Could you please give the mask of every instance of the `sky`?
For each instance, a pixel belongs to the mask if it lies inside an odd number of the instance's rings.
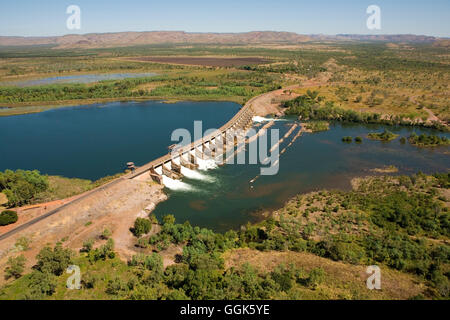
[[[0,36],[42,36],[131,31],[154,31],[221,32],[276,31],[287,31],[302,34],[416,34],[444,37],[450,37],[450,0],[333,0],[224,0],[220,1],[214,0],[107,0],[0,0]],[[69,16],[65,11],[69,5],[78,5],[81,10],[81,30],[68,30],[66,23]],[[378,5],[381,10],[381,30],[368,30],[366,23],[369,16],[365,11],[369,5]]]

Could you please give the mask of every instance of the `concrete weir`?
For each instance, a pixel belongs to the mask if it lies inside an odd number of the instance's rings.
[[[236,145],[238,140],[245,136],[245,131],[252,126],[252,119],[255,114],[251,105],[251,100],[228,122],[215,132],[194,142],[187,146],[180,148],[175,152],[170,153],[147,164],[136,169],[128,178],[133,179],[147,175],[154,181],[159,184],[164,184],[164,176],[173,180],[177,180],[182,179],[182,167],[193,170],[198,169],[198,163],[197,159],[205,160],[212,159],[221,163],[228,147]]]

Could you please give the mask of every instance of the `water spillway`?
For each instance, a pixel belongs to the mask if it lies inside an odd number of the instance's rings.
[[[196,141],[187,146],[177,148],[176,152],[170,153],[147,164],[139,168],[127,177],[131,179],[139,178],[147,172],[153,180],[170,188],[176,186],[174,181],[183,177],[183,171],[193,176],[200,177],[185,169],[193,170],[197,168],[204,171],[217,168],[219,162],[221,165],[220,157],[222,157],[227,148],[221,148],[221,153],[218,153],[215,144],[217,140],[228,141],[222,146],[229,145],[228,139],[230,135],[233,140],[241,141],[245,141],[246,132],[253,122],[254,113],[251,104],[247,103],[232,119],[219,129],[211,134]],[[179,188],[182,186],[178,185],[175,187]],[[234,142],[232,144],[234,148]]]

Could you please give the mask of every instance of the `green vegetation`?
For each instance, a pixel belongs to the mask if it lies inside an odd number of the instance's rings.
[[[281,77],[274,75],[266,75],[262,72],[226,71],[215,71],[207,67],[185,67],[185,71],[175,72],[167,69],[168,75],[144,78],[132,78],[120,80],[111,80],[90,84],[59,84],[31,87],[0,87],[0,103],[9,106],[27,106],[38,103],[49,104],[76,104],[83,100],[91,102],[132,99],[159,99],[214,100],[229,100],[242,103],[256,95],[279,88],[281,84]]]
[[[420,276],[433,288],[432,295],[447,297],[449,285],[447,269],[450,258],[448,244],[434,239],[448,239],[450,232],[450,217],[447,206],[440,201],[441,187],[448,188],[448,174],[438,176],[440,180],[420,174],[411,177],[405,176],[395,177],[378,177],[358,180],[356,190],[350,193],[338,192],[321,192],[298,197],[279,212],[279,218],[271,225],[272,232],[265,236],[269,239],[254,242],[257,249],[272,249],[282,245],[290,250],[307,250],[321,256],[350,263],[381,263],[398,270]],[[268,229],[268,221],[262,225]]]
[[[413,119],[400,115],[388,117],[389,119],[382,117],[380,113],[360,112],[335,106],[335,103],[331,101],[326,101],[317,91],[312,95],[308,94],[300,96],[292,100],[284,102],[285,113],[288,115],[295,115],[305,120],[315,120],[338,121],[350,123],[378,124],[393,125],[419,125],[434,128],[441,130],[449,130],[441,124],[436,122],[428,123],[416,123]]]
[[[388,130],[385,129],[382,133],[370,133],[368,134],[368,138],[374,140],[387,141],[385,142],[391,141],[396,139],[399,135],[393,133]]]
[[[68,249],[63,248],[60,244],[53,248],[45,247],[41,250],[37,256],[37,263],[35,267],[36,270],[45,273],[50,273],[59,276],[61,275],[72,261],[73,253]]]
[[[151,228],[151,223],[149,219],[141,218],[137,218],[134,224],[134,228],[132,230],[133,234],[137,237],[139,237],[150,232]]]
[[[342,142],[351,143],[353,140],[354,139],[350,136],[346,136],[342,138]]]
[[[356,138],[355,136],[355,142],[358,143],[362,143],[363,141],[362,137],[357,136]]]
[[[444,136],[442,137],[434,135],[430,135],[424,134],[418,135],[415,133],[413,133],[409,136],[408,141],[413,145],[424,147],[432,147],[444,145],[448,145],[450,144],[450,140],[446,137]]]
[[[48,180],[46,176],[42,176],[37,170],[31,171],[19,170],[15,171],[7,170],[4,173],[0,172],[0,190],[8,197],[8,206],[18,206],[30,203],[37,194],[44,191],[48,188]]]
[[[23,205],[41,203],[68,198],[85,192],[107,183],[123,175],[122,173],[111,176],[104,177],[98,180],[93,182],[89,180],[56,176],[41,175],[38,170],[30,171],[19,170],[15,171],[7,170],[4,172],[0,172],[0,189],[6,196],[8,200],[7,206],[12,207],[21,206]]]
[[[306,129],[310,130],[313,132],[329,131],[329,123],[324,121],[312,121],[305,124]]]
[[[16,212],[15,211],[7,210],[0,213],[0,226],[5,226],[17,222],[18,218],[18,216]]]

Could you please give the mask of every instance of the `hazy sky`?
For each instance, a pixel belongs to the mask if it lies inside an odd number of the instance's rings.
[[[177,30],[192,32],[239,32],[272,30],[277,31],[288,31],[304,34],[332,34],[347,33],[370,34],[419,34],[450,37],[450,0],[325,0],[218,0],[128,0],[124,1],[104,0],[0,0],[0,35],[40,36],[59,35],[74,33],[83,33],[132,31]],[[78,5],[81,9],[81,30],[71,31],[66,28],[66,8],[70,5]],[[367,17],[366,8],[374,4],[381,8],[382,29],[378,31],[368,30],[366,26]]]

